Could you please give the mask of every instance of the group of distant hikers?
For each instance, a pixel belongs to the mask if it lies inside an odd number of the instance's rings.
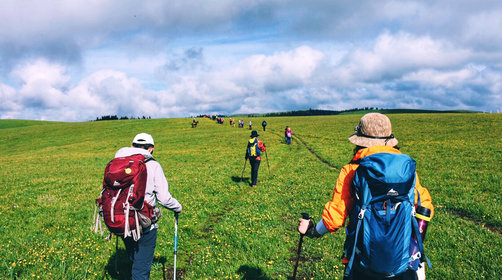
[[[293,276],[295,279],[303,236],[318,238],[328,233],[334,233],[348,221],[342,262],[345,266],[344,280],[361,279],[425,279],[425,262],[429,262],[424,253],[423,244],[427,222],[433,217],[434,209],[429,191],[421,185],[415,169],[417,162],[400,151],[397,140],[392,133],[391,123],[388,117],[379,113],[368,113],[361,118],[349,140],[355,145],[352,159],[340,171],[331,199],[324,206],[321,219],[316,223],[305,212],[297,225],[300,238],[298,257]],[[95,233],[100,227],[101,216],[110,232],[121,237],[132,264],[132,279],[149,279],[157,238],[158,222],[161,212],[156,203],[174,212],[176,216],[182,211],[182,205],[169,193],[167,181],[161,166],[152,156],[155,148],[153,137],[145,132],[135,135],[131,147],[120,148],[114,158],[106,167],[101,196],[96,202],[100,213],[96,220]],[[256,187],[262,152],[266,152],[267,146],[258,139],[259,133],[253,129],[246,146],[245,160],[251,163],[251,187]],[[285,141],[291,145],[292,130],[286,126]],[[265,120],[262,124],[264,132],[267,124]]]
[[[224,124],[225,119],[223,118],[225,117],[213,116],[212,119],[217,121],[218,124]],[[196,128],[198,124],[198,122],[195,117],[194,119],[193,117],[191,125],[193,127],[191,128]],[[238,120],[238,126],[239,128],[243,128],[245,124],[245,121],[243,120]],[[233,118],[229,118],[229,125],[235,127],[235,121]],[[262,123],[263,131],[266,131],[267,122],[264,120]],[[252,130],[253,125],[253,121],[249,121],[248,125],[249,130]],[[208,118],[210,117],[208,116],[207,116]]]

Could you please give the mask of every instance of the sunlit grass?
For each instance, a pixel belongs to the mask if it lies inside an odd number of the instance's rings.
[[[4,160],[0,166],[0,238],[4,245],[0,251],[0,279],[122,279],[127,276],[127,260],[121,241],[116,252],[115,239],[107,241],[91,232],[94,200],[99,194],[105,165],[120,147],[128,146],[136,133],[147,132],[153,135],[156,143],[155,158],[163,167],[170,185],[170,191],[184,206],[179,222],[178,268],[184,279],[286,279],[292,275],[299,237],[295,226],[301,212],[308,212],[318,221],[324,204],[330,199],[339,168],[350,160],[353,146],[347,140],[361,115],[340,116],[267,118],[267,132],[256,127],[267,147],[269,170],[265,155],[261,165],[257,188],[249,188],[250,169],[247,163],[243,182],[239,183],[244,161],[244,149],[251,130],[221,125],[203,118],[196,129],[191,129],[189,119],[130,120],[77,123],[54,123],[0,120],[0,146]],[[421,183],[430,190],[436,207],[436,216],[431,222],[425,245],[434,268],[428,271],[428,279],[496,279],[501,273],[501,194],[502,116],[497,114],[414,114],[410,115],[390,115],[401,149],[416,159]],[[345,232],[341,231],[317,240],[305,239],[298,271],[299,279],[341,279],[343,270],[340,262]],[[174,220],[171,212],[165,210],[161,222],[151,279],[172,278]],[[286,124],[293,129],[294,139],[291,145],[284,144],[283,134]],[[252,122],[259,124],[263,118],[255,118]]]

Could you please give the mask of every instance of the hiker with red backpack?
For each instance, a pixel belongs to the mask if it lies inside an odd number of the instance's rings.
[[[421,185],[415,170],[416,162],[408,156],[401,153],[397,145],[398,141],[392,133],[391,122],[387,116],[377,113],[369,113],[362,117],[354,133],[349,139],[355,146],[353,159],[341,169],[331,200],[324,207],[321,220],[317,224],[310,219],[299,219],[298,230],[301,236],[306,235],[312,238],[320,237],[329,232],[333,233],[343,226],[347,217],[349,218],[345,243],[343,263],[345,267],[344,279],[418,279],[425,279],[424,261],[428,261],[423,251],[422,236],[416,220],[419,216],[415,209],[424,207],[429,209],[429,219],[433,217],[434,210],[431,197],[428,190]]]
[[[132,263],[132,279],[149,279],[156,243],[158,226],[157,222],[161,214],[160,208],[156,207],[156,202],[177,214],[182,211],[182,205],[169,193],[167,180],[160,164],[153,158],[154,146],[154,141],[152,136],[146,133],[140,133],[135,136],[131,147],[123,147],[116,152],[115,157],[106,167],[101,196],[97,201],[100,208],[100,212],[110,232],[122,237],[127,253]],[[96,232],[100,221],[99,216],[96,225]]]
[[[258,134],[256,130],[253,130],[248,141],[245,156],[245,160],[249,160],[251,167],[251,187],[256,187],[257,184],[258,172],[261,161],[261,153],[266,151],[266,146],[263,142],[258,139]]]

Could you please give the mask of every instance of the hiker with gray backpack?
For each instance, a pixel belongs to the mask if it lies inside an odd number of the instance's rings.
[[[331,200],[324,207],[321,220],[316,224],[311,218],[299,219],[298,230],[301,236],[305,235],[312,238],[320,237],[329,232],[333,233],[343,226],[347,217],[349,218],[342,262],[345,266],[344,280],[360,279],[425,279],[425,262],[429,260],[425,256],[422,242],[425,235],[425,228],[420,228],[418,218],[428,219],[432,218],[434,211],[429,191],[421,185],[415,169],[417,163],[410,157],[401,153],[397,146],[398,142],[392,133],[391,122],[387,116],[377,113],[369,113],[362,117],[354,133],[348,140],[355,145],[353,159],[341,169]],[[421,208],[427,211],[419,214]]]
[[[177,226],[177,216],[182,210],[182,205],[169,193],[168,184],[161,165],[153,158],[154,146],[154,141],[152,136],[146,133],[140,133],[135,136],[130,147],[121,148],[116,152],[115,158],[106,166],[101,195],[96,201],[100,214],[110,232],[121,237],[125,245],[127,253],[132,263],[132,268],[131,272],[133,280],[144,279],[149,279],[157,237],[158,221],[162,211],[156,207],[157,203],[174,212]],[[99,215],[96,220],[95,233],[101,228]]]

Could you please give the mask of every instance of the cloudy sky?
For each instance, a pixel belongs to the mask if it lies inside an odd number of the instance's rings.
[[[0,118],[72,121],[87,121],[103,115],[167,117],[184,117],[205,113],[214,114],[259,113],[309,109],[340,110],[363,107],[428,109],[446,110],[455,109],[502,112],[502,0],[428,0],[405,1],[342,0],[258,0],[248,1],[226,0],[119,0],[1,0],[0,5]]]

